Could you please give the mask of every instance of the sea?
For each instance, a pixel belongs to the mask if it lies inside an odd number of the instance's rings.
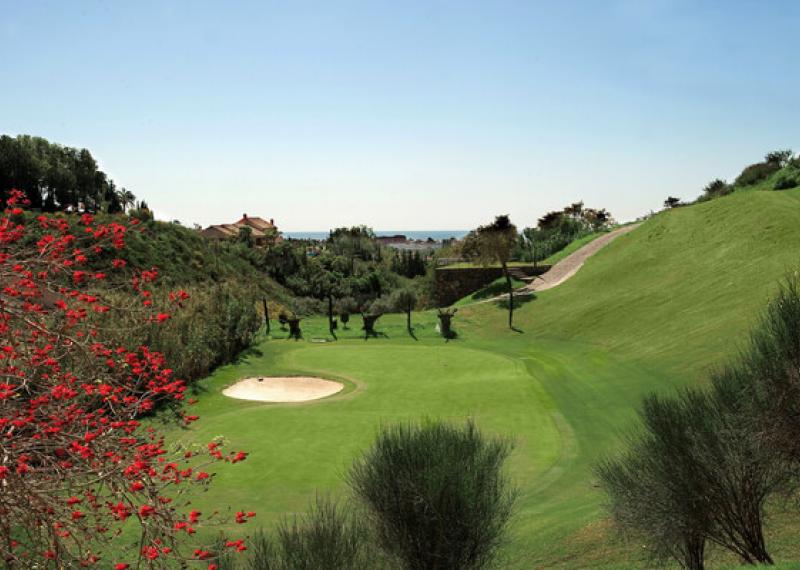
[[[441,241],[445,239],[454,238],[459,239],[465,236],[470,230],[423,230],[419,231],[415,230],[375,230],[374,232],[377,237],[384,236],[404,235],[410,240],[427,240],[429,237],[435,241]],[[329,231],[308,231],[304,232],[281,232],[285,238],[300,239],[325,240],[329,237]]]

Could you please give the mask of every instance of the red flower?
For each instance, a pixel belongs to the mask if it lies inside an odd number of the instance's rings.
[[[114,570],[127,570],[130,566],[129,564],[125,563],[118,563],[114,565]]]

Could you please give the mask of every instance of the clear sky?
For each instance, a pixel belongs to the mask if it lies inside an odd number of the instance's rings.
[[[243,212],[274,219],[284,230],[319,230],[362,222],[377,229],[463,229],[488,221],[497,213],[509,213],[518,226],[532,225],[543,212],[582,198],[588,206],[607,207],[621,221],[658,209],[668,194],[693,199],[710,178],[733,178],[742,166],[777,148],[800,148],[800,59],[797,47],[800,7],[797,1],[527,1],[421,1],[147,2],[53,2],[0,0],[0,133],[35,134],[63,144],[89,148],[113,179],[149,202],[159,218],[205,224],[235,221]]]

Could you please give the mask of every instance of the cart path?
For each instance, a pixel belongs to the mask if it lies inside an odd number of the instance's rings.
[[[545,273],[537,277],[529,284],[515,291],[515,294],[524,295],[553,288],[574,276],[583,265],[587,259],[620,236],[629,233],[641,225],[640,222],[615,229],[592,241],[558,262]],[[509,294],[503,294],[496,297],[482,300],[472,304],[477,304],[497,301],[507,298]]]
[[[518,292],[531,292],[542,291],[557,286],[575,275],[589,257],[593,255],[620,236],[626,234],[639,227],[642,223],[636,223],[615,229],[585,245],[557,263],[549,270],[524,287]]]

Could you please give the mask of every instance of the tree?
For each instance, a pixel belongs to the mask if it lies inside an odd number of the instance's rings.
[[[669,196],[664,202],[664,207],[668,209],[671,209],[677,207],[682,204],[680,198],[672,197],[674,196]]]
[[[440,328],[441,334],[444,338],[449,339],[455,336],[451,326],[452,318],[459,309],[456,308],[443,309],[439,308],[437,316],[440,322]]]
[[[344,328],[346,329],[351,314],[358,311],[358,305],[354,298],[347,296],[340,299],[337,304],[337,311]]]
[[[220,442],[210,442],[207,447],[169,450],[156,423],[144,430],[140,419],[160,407],[172,407],[186,425],[198,419],[182,409],[186,384],[174,376],[162,355],[145,346],[125,346],[126,331],[114,331],[108,318],[119,310],[148,327],[165,326],[172,316],[159,308],[168,305],[177,311],[188,295],[175,291],[168,300],[156,300],[153,290],[157,270],[133,271],[119,258],[105,266],[100,263],[125,247],[125,236],[137,226],[136,219],[127,224],[97,222],[89,213],[78,217],[39,215],[35,219],[23,210],[29,202],[21,191],[13,191],[6,201],[8,208],[0,217],[0,312],[0,401],[3,405],[0,420],[0,557],[8,568],[88,566],[99,563],[101,552],[113,553],[117,560],[102,561],[103,567],[128,568],[123,556],[143,560],[150,566],[169,567],[170,561],[213,558],[214,554],[202,548],[186,553],[182,541],[206,516],[188,509],[183,496],[188,488],[207,485],[213,477],[203,469],[211,461],[239,462],[247,456],[244,452],[223,453]],[[124,523],[140,531],[140,549],[130,552],[114,540]],[[130,294],[127,306],[108,303],[100,292],[112,289]],[[237,522],[246,522],[254,513],[237,512]]]
[[[539,256],[537,251],[540,247],[540,237],[541,233],[535,228],[528,227],[524,228],[520,237],[521,245],[526,251],[528,256],[533,263],[536,269]]]
[[[509,300],[508,326],[513,329],[513,314],[514,310],[513,285],[508,269],[508,264],[517,242],[517,229],[510,221],[508,215],[498,215],[492,224],[481,226],[472,232],[465,239],[465,254],[475,259],[485,266],[495,263],[499,263],[506,281]]]
[[[122,208],[123,212],[127,212],[135,203],[136,198],[134,194],[125,188],[121,188],[118,193],[118,200]]]
[[[254,244],[252,229],[248,226],[243,226],[239,228],[237,240],[248,248],[252,248]]]
[[[4,195],[13,188],[24,192],[32,207],[49,212],[67,210],[77,210],[81,204],[90,212],[104,211],[111,213],[122,211],[121,197],[113,181],[102,172],[88,150],[68,147],[52,143],[40,137],[21,135],[14,137],[3,135],[0,139],[0,195]]]
[[[420,425],[402,424],[384,428],[371,448],[355,462],[348,476],[348,482],[356,497],[365,507],[370,526],[374,531],[380,547],[406,569],[424,569],[475,570],[488,567],[503,540],[516,494],[503,474],[503,465],[511,449],[508,441],[484,437],[471,421],[462,427],[439,422]]]
[[[793,151],[789,149],[785,149],[766,153],[764,161],[769,164],[774,164],[780,167],[785,167],[793,156]]]
[[[415,291],[410,288],[397,289],[392,293],[390,301],[392,305],[395,309],[406,313],[407,319],[407,331],[412,334],[411,314],[415,307],[418,301],[418,298]]]

